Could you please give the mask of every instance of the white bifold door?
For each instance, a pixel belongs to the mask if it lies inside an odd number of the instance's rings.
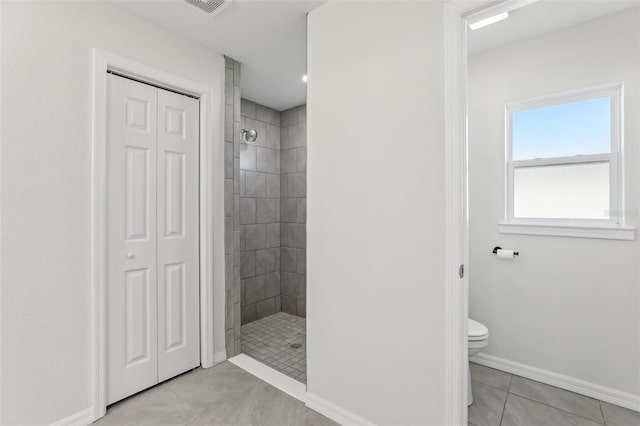
[[[109,73],[108,86],[107,168],[108,172],[107,265],[107,404],[111,403],[200,365],[199,332],[199,230],[198,200],[199,100]]]

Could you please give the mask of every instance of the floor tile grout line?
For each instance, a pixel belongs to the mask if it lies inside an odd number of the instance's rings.
[[[515,393],[509,392],[508,395],[513,395],[527,400],[547,407],[555,409],[574,416],[577,417],[593,422],[597,424],[604,425],[604,423],[600,423],[595,420],[585,417],[581,415],[570,412],[564,409],[553,406],[546,403],[529,398]],[[598,401],[599,403],[599,400],[595,400]]]
[[[507,393],[509,391],[486,383],[475,380],[472,379],[471,382],[477,384],[488,387],[492,389]]]
[[[510,394],[509,392],[513,376],[511,373],[509,379],[509,384],[506,392],[505,401],[503,405],[503,407],[499,424],[501,426],[503,421],[507,403]]]
[[[581,418],[604,425],[606,424],[602,410],[601,403],[603,401],[563,389],[556,386],[550,385],[530,379],[510,373],[505,372],[501,370],[493,369],[510,375],[510,380],[508,388],[507,393],[513,395],[547,406]],[[573,394],[596,401],[598,402],[601,413],[602,419],[602,423],[587,417],[577,414],[568,411],[558,407],[520,395],[511,391],[510,387],[514,376],[552,387]],[[490,387],[493,389],[500,390],[504,392],[502,389],[480,382],[472,380],[472,383],[479,383],[486,386]],[[492,369],[494,368],[488,367],[486,367]]]
[[[606,426],[606,422],[603,411],[602,405],[602,401],[598,400],[599,408],[600,408],[600,412],[602,417],[603,425]]]

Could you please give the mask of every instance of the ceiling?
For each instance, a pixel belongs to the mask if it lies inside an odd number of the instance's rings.
[[[242,63],[242,97],[281,111],[306,102],[306,86],[301,79],[306,72],[306,14],[327,0],[235,0],[217,15],[211,16],[181,0],[132,0],[117,2],[118,7],[206,46],[217,52],[229,56]]]
[[[588,0],[584,1],[576,0],[569,1],[565,0],[542,0],[511,12],[509,18],[505,20],[474,31],[468,30],[468,50],[470,54],[475,53],[505,44],[532,37],[575,25],[631,7],[640,5],[640,0],[627,1],[607,0]]]

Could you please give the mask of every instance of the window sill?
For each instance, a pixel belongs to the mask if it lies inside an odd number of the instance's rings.
[[[524,224],[502,223],[498,225],[498,232],[502,234],[536,235],[541,236],[550,236],[599,239],[622,240],[631,241],[635,239],[635,228],[625,227],[607,227],[556,225]]]

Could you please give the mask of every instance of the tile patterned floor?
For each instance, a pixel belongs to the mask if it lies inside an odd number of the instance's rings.
[[[253,425],[284,426],[290,425],[311,426],[339,426],[335,422],[306,407],[304,403],[279,390],[229,362],[224,362],[216,366],[206,369],[196,369],[132,396],[108,407],[107,415],[93,424],[99,426],[227,426]]]
[[[469,425],[476,426],[613,426],[629,426],[640,425],[640,413],[538,382],[476,364],[471,363],[471,374],[474,403],[469,408]]]
[[[251,357],[301,382],[306,383],[306,319],[283,312],[279,312],[269,316],[242,326],[241,330],[242,346],[242,352]],[[291,345],[300,344],[300,348],[292,348]]]

